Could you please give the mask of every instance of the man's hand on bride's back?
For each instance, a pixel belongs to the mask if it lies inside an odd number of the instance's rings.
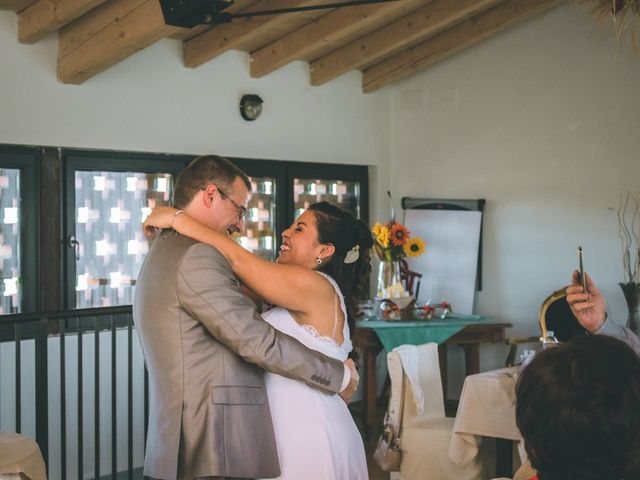
[[[350,358],[343,363],[350,369],[351,375],[350,381],[347,387],[343,390],[340,393],[341,398],[348,404],[355,393],[358,387],[359,381],[359,377],[354,361]]]

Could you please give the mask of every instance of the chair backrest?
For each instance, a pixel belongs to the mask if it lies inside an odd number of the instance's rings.
[[[402,405],[402,425],[405,426],[424,419],[441,418],[445,416],[444,402],[439,363],[437,343],[429,343],[420,346],[403,345],[388,353],[388,367],[391,380],[391,386],[390,405],[397,405],[399,398]],[[416,387],[422,394],[417,396],[414,391]],[[404,382],[404,396],[402,387]]]
[[[417,299],[419,292],[420,280],[423,274],[416,272],[409,269],[409,266],[406,260],[402,259],[400,262],[400,276],[405,288],[410,295],[414,295]]]
[[[564,342],[577,335],[586,334],[587,332],[580,324],[574,315],[566,299],[566,287],[554,292],[545,299],[541,307],[539,315],[539,321],[543,339],[548,336],[548,332],[552,331],[556,339]]]

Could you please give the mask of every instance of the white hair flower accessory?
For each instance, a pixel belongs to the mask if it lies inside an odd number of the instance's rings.
[[[357,243],[351,250],[349,250],[345,256],[344,261],[345,264],[349,264],[353,263],[357,261],[359,257],[359,251],[360,247]]]

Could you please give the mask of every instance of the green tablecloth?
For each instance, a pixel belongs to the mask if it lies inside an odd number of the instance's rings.
[[[375,331],[387,352],[402,344],[418,345],[431,342],[442,343],[468,325],[494,323],[493,319],[477,315],[465,315],[451,314],[444,319],[436,318],[429,320],[401,321],[384,321],[373,318],[356,322],[356,326],[360,328],[370,328]]]

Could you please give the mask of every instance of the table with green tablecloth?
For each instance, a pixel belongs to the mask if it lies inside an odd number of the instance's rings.
[[[430,342],[439,343],[440,365],[445,395],[447,378],[446,369],[447,345],[458,345],[463,348],[465,355],[465,375],[479,373],[479,344],[484,343],[492,343],[505,341],[505,329],[512,326],[510,323],[498,323],[486,316],[451,314],[445,318],[435,317],[430,320],[417,319],[410,321],[385,321],[374,318],[358,321],[353,337],[354,345],[363,355],[363,399],[365,410],[365,426],[369,427],[374,424],[376,416],[376,362],[378,353],[384,348],[388,351],[402,344],[417,345]]]

